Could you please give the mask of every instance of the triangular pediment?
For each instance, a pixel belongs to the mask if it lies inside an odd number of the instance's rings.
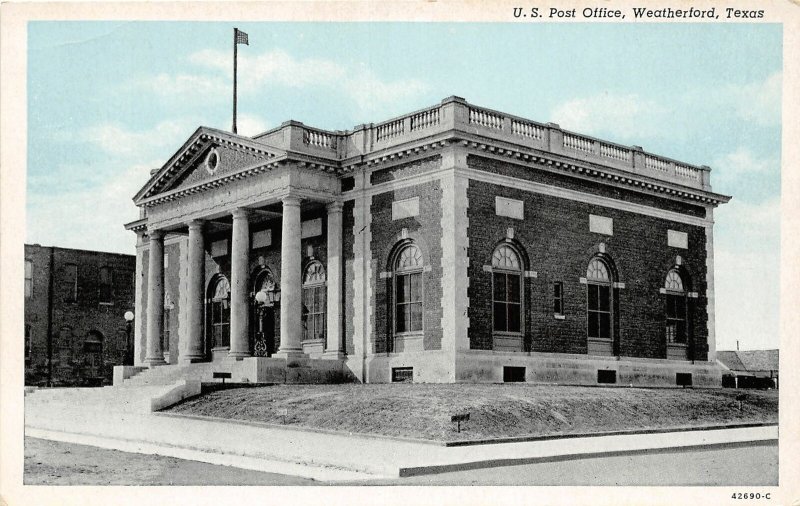
[[[252,139],[212,129],[201,127],[194,133],[163,167],[158,170],[134,198],[135,203],[169,192],[186,188],[224,177],[226,175],[273,159],[283,154]]]

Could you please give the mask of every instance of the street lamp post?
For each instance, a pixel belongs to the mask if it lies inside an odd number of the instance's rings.
[[[272,351],[267,343],[266,334],[264,327],[264,316],[266,311],[274,306],[280,299],[280,291],[274,283],[270,283],[262,289],[256,292],[254,298],[255,298],[257,315],[257,326],[256,341],[254,344],[254,356],[269,356]]]
[[[132,326],[135,316],[133,311],[128,311],[124,313],[124,318],[126,322],[126,342],[125,355],[123,363],[125,365],[133,365],[133,347],[131,341],[131,334]]]

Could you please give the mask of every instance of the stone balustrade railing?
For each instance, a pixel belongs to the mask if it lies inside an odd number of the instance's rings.
[[[314,154],[339,160],[345,160],[386,150],[388,152],[405,144],[437,136],[444,138],[454,132],[461,137],[474,138],[479,144],[482,138],[518,145],[526,151],[537,150],[679,184],[709,190],[709,167],[698,167],[647,153],[639,146],[626,146],[567,131],[552,123],[544,124],[473,105],[458,97],[450,97],[437,105],[377,124],[360,125],[348,132],[331,132],[308,127],[300,123],[291,121],[259,136],[259,139],[280,148],[294,149],[305,148]]]
[[[337,147],[337,136],[323,131],[305,128],[303,132],[303,142],[307,145],[335,151]]]

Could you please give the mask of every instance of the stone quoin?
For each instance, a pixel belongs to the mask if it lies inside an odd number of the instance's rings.
[[[201,126],[134,197],[141,218],[125,226],[137,234],[136,280],[135,365],[142,366],[196,362],[253,363],[247,371],[259,371],[259,363],[298,362],[325,370],[335,361],[361,382],[489,382],[520,381],[552,383],[662,385],[720,386],[720,371],[715,362],[713,248],[713,209],[731,198],[711,191],[708,167],[691,165],[646,152],[641,147],[616,144],[471,104],[452,96],[434,106],[379,123],[360,125],[349,131],[325,131],[292,120],[251,138]],[[167,357],[162,351],[165,325],[170,327]],[[163,300],[170,300],[169,322],[164,315]]]

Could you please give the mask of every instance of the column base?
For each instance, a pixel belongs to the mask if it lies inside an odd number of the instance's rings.
[[[346,354],[342,351],[336,350],[332,350],[326,351],[322,354],[322,359],[331,360],[342,360],[346,358]]]
[[[252,356],[251,353],[247,352],[239,351],[230,351],[228,354],[227,359],[230,360],[234,360],[238,361],[248,357]]]
[[[190,356],[184,356],[179,359],[178,364],[189,364],[203,362],[208,361],[204,355],[192,355]]]
[[[279,351],[272,355],[273,358],[284,359],[289,363],[300,361],[308,359],[308,356],[300,350],[290,350],[286,351]]]
[[[167,365],[167,363],[164,359],[163,357],[156,357],[154,358],[150,357],[152,358],[146,358],[145,360],[145,364],[150,368],[163,365]]]

